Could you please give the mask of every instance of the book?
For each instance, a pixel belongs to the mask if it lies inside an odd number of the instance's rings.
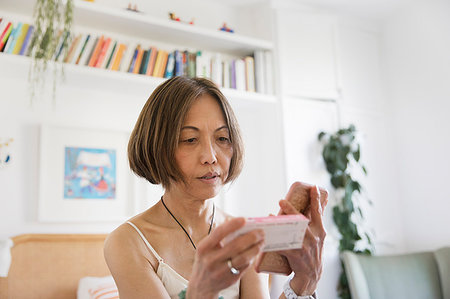
[[[169,53],[168,58],[168,60],[166,70],[164,76],[164,78],[171,78],[174,76],[175,60],[175,52],[173,52]]]
[[[82,46],[80,51],[77,57],[76,56],[75,64],[79,64],[82,57],[85,52],[86,48],[91,37],[91,36],[92,35],[88,34],[85,39],[82,43]]]
[[[260,50],[258,50],[254,52],[254,57],[255,77],[255,81],[256,87],[255,85],[256,92],[265,94],[266,93],[265,84],[265,56],[264,51]]]
[[[182,52],[178,51],[180,50],[175,50],[174,53],[175,64],[174,67],[174,75],[177,76],[182,76],[183,74],[183,57]]]
[[[64,36],[63,30],[58,30],[57,35],[56,33],[57,46],[55,47],[55,51],[52,55],[51,60],[56,60],[56,57],[59,52],[61,46],[63,42]],[[30,55],[32,49],[29,49],[28,53],[26,54]]]
[[[145,74],[147,69],[149,60],[149,56],[150,50],[145,50],[143,54],[142,61],[139,71],[139,74]]]
[[[63,60],[63,62],[68,63],[70,63],[74,56],[75,49],[76,49],[79,43],[82,36],[83,35],[80,34],[76,35],[69,47],[67,54]]]
[[[223,73],[222,64],[222,60],[221,55],[217,53],[217,54],[214,55],[211,60],[211,81],[212,81],[219,87],[223,86],[222,85],[223,78],[222,77]]]
[[[119,44],[118,48],[112,60],[112,64],[110,68],[111,70],[118,71],[120,68],[122,61],[123,56],[127,49],[127,45],[123,44]]]
[[[23,44],[26,36],[28,32],[28,30],[30,26],[29,24],[23,24],[21,28],[20,32],[18,32],[17,38],[16,42],[12,51],[12,54],[16,54],[15,55],[19,54]]]
[[[27,33],[20,51],[19,50],[19,55],[25,55],[27,52],[29,46],[31,42],[32,37],[34,32],[34,26],[30,25],[28,29]]]
[[[100,53],[101,50],[105,40],[105,37],[102,35],[98,40],[96,44],[92,54],[89,60],[88,66],[94,67],[99,57]]]
[[[211,78],[211,61],[209,53],[198,51],[196,57],[196,76],[198,77]]]
[[[94,51],[96,45],[98,41],[99,37],[95,37],[92,35],[89,39],[82,54],[80,58],[79,65],[87,66],[89,63],[90,58],[92,55]]]
[[[153,75],[153,72],[155,64],[156,58],[158,51],[155,47],[151,47],[150,50],[149,57],[149,61],[146,73],[146,75],[151,76]]]
[[[12,31],[13,27],[12,23],[10,22],[8,22],[8,23],[1,34],[0,39],[0,52],[2,52],[5,45]]]
[[[138,52],[136,58],[135,64],[132,71],[134,74],[138,74],[140,69],[141,63],[142,65],[142,61],[144,50],[140,47],[139,46]]]
[[[246,78],[245,67],[245,63],[243,59],[236,59],[235,62],[235,71],[236,85],[236,89],[238,90],[245,91],[246,89]]]
[[[163,78],[164,76],[165,71],[167,67],[168,55],[170,54],[166,51],[162,51],[163,53],[162,61],[161,66],[160,72],[159,75],[160,78]]]
[[[231,88],[236,89],[236,60],[232,60],[230,64],[230,86]]]
[[[183,53],[182,57],[183,69],[183,76],[188,76],[188,71],[189,53],[186,49]]]
[[[22,25],[22,24],[20,21],[13,29],[6,43],[4,50],[5,53],[9,53],[11,54],[14,48],[15,43],[17,39],[17,37],[20,32]]]
[[[134,69],[134,67],[136,63],[137,57],[140,49],[140,45],[136,45],[138,46],[134,49],[132,57],[127,72],[132,73]]]
[[[188,58],[188,72],[187,76],[190,78],[194,78],[196,75],[196,57],[197,57],[196,53],[189,53]]]
[[[65,44],[68,45],[68,41],[70,40],[70,33],[69,31],[65,31],[62,35],[61,37],[61,41],[60,46],[57,52],[54,60],[57,61],[61,61],[63,56],[64,56],[64,48]]]
[[[159,70],[161,67],[163,52],[162,50],[159,50],[157,54],[153,71],[152,76],[157,77],[158,77],[159,71]]]
[[[255,92],[255,79],[254,62],[254,58],[250,56],[246,56],[244,59],[245,65],[245,74],[246,90],[251,92]]]
[[[94,65],[94,67],[99,68],[102,66],[103,62],[104,61],[109,48],[111,45],[111,38],[107,38],[104,42],[100,50],[98,58]]]
[[[116,41],[115,40],[111,47],[109,47],[108,51],[106,54],[106,59],[105,59],[103,64],[101,67],[105,69],[107,69],[111,66],[112,60],[113,57],[115,52],[118,48],[117,44],[119,43]]]
[[[230,65],[229,61],[223,61],[222,66],[223,72],[223,76],[222,87],[226,88],[230,88],[231,87],[230,82]]]
[[[120,71],[128,72],[130,65],[132,59],[137,45],[136,43],[131,43],[133,44],[128,45],[126,50],[123,55],[123,62],[121,62],[120,69]]]

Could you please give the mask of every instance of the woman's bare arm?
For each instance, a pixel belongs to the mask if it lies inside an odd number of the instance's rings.
[[[266,274],[257,273],[252,266],[252,268],[248,270],[242,278],[240,286],[240,299],[249,299],[256,298],[267,299],[269,298],[269,294],[268,275]]]
[[[155,264],[157,263],[156,258],[152,256],[132,227],[126,224],[123,224],[111,233],[105,241],[104,254],[107,264],[119,290],[119,295],[121,299],[131,299],[148,298],[151,294],[151,298],[162,299],[170,298],[159,277],[157,276],[156,271],[152,265],[151,260]]]

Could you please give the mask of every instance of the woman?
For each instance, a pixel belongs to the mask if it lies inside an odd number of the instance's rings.
[[[237,121],[227,100],[213,83],[206,79],[175,77],[158,86],[146,103],[138,119],[129,141],[128,152],[130,166],[133,171],[153,184],[162,184],[165,191],[158,203],[120,226],[110,234],[105,243],[105,258],[118,287],[121,299],[154,298],[268,298],[267,284],[262,275],[255,272],[251,264],[261,251],[264,241],[263,231],[256,230],[243,235],[226,244],[221,243],[224,237],[242,227],[246,223],[244,218],[232,218],[217,208],[211,199],[217,195],[223,186],[237,178],[242,168],[243,148]],[[321,260],[323,241],[325,237],[317,188],[312,188],[311,213],[307,215],[311,220],[302,249],[281,252],[288,260],[295,274],[280,297],[307,298],[314,293],[322,270]],[[285,200],[280,201],[281,213],[290,214],[299,213]]]

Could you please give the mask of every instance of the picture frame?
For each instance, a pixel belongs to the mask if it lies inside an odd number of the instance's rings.
[[[129,133],[125,132],[86,128],[80,128],[43,124],[41,127],[38,221],[43,222],[109,222],[124,221],[135,213],[135,200],[132,193],[133,177],[127,161],[127,146]]]

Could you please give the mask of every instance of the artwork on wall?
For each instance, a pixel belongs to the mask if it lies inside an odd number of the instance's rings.
[[[85,128],[78,128],[50,125],[43,125],[41,129],[40,168],[40,189],[38,219],[44,222],[79,222],[122,221],[134,214],[135,206],[131,188],[133,185],[131,173],[128,167],[126,151],[129,133]]]
[[[7,166],[8,165],[10,165],[12,160],[11,153],[11,144],[13,143],[14,139],[12,138],[0,138],[0,169]]]

